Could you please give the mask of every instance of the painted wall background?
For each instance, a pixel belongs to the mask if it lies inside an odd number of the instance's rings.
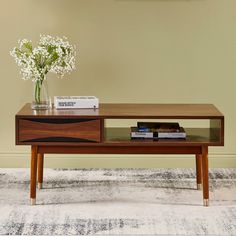
[[[29,147],[15,146],[14,115],[25,102],[31,102],[32,82],[20,80],[19,69],[8,53],[16,45],[19,38],[28,38],[37,43],[40,34],[48,34],[61,36],[65,35],[78,48],[77,70],[62,80],[50,74],[49,81],[50,95],[95,95],[100,98],[101,102],[168,103],[214,103],[224,113],[226,121],[225,140],[225,147],[215,148],[210,148],[210,156],[211,166],[236,166],[236,97],[235,93],[236,81],[236,0],[230,0],[84,0],[43,0],[39,1],[27,0],[1,0],[0,17],[1,38],[0,51],[1,84],[0,89],[1,120],[0,125],[0,167],[15,167],[28,166]],[[64,156],[53,155],[47,158],[46,166],[85,167],[154,167],[163,166],[178,167],[193,166],[195,158],[183,157],[174,160],[172,156],[159,157],[153,156],[148,157],[140,156],[127,157],[110,155]]]

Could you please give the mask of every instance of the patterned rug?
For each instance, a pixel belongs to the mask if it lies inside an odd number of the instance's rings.
[[[45,169],[45,176],[44,189],[37,191],[37,206],[29,206],[29,169],[0,169],[0,235],[110,235],[236,235],[236,169],[210,169],[210,207],[202,207],[202,191],[196,190],[195,173],[194,169],[81,169],[77,170],[51,169]]]

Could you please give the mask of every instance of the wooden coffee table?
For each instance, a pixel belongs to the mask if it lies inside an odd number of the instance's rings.
[[[214,105],[210,104],[100,104],[99,109],[84,109],[62,110],[51,109],[49,110],[32,110],[30,104],[26,104],[16,115],[16,145],[31,145],[31,162],[30,197],[32,205],[36,204],[36,184],[38,180],[38,188],[41,189],[43,182],[43,172],[44,154],[49,154],[53,153],[58,154],[194,154],[196,159],[196,175],[197,189],[201,189],[201,185],[203,185],[203,202],[206,207],[209,203],[208,163],[208,146],[224,146],[224,116]],[[185,128],[187,135],[186,140],[130,140],[130,128],[112,128],[106,127],[106,121],[111,119],[121,120],[128,119],[135,119],[140,121],[150,119],[161,120],[170,119],[174,121],[179,120],[191,120],[191,124],[199,120],[207,120],[209,124],[208,127],[201,127]]]

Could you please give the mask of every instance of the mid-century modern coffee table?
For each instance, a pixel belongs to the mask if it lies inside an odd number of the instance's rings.
[[[30,104],[26,104],[16,115],[16,145],[31,145],[31,162],[30,197],[32,205],[36,204],[36,181],[40,190],[43,182],[43,172],[44,154],[126,154],[194,154],[196,159],[196,175],[197,189],[201,189],[201,185],[203,185],[203,204],[208,207],[209,199],[208,166],[208,146],[224,146],[224,116],[214,105],[210,104],[100,104],[99,109],[84,109],[62,110],[51,109],[49,110],[32,110]],[[130,128],[112,128],[106,127],[106,121],[111,119],[116,119],[121,121],[125,119],[135,119],[140,121],[150,119],[161,120],[170,119],[174,121],[179,120],[189,120],[193,123],[199,120],[206,120],[209,125],[203,128],[195,127],[186,129],[187,136],[186,140],[130,140]]]

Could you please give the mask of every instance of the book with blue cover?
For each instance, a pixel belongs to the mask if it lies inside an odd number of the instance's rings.
[[[140,131],[152,131],[163,132],[161,131],[170,132],[178,132],[180,131],[180,127],[179,123],[175,122],[137,122],[137,127],[138,127]]]

